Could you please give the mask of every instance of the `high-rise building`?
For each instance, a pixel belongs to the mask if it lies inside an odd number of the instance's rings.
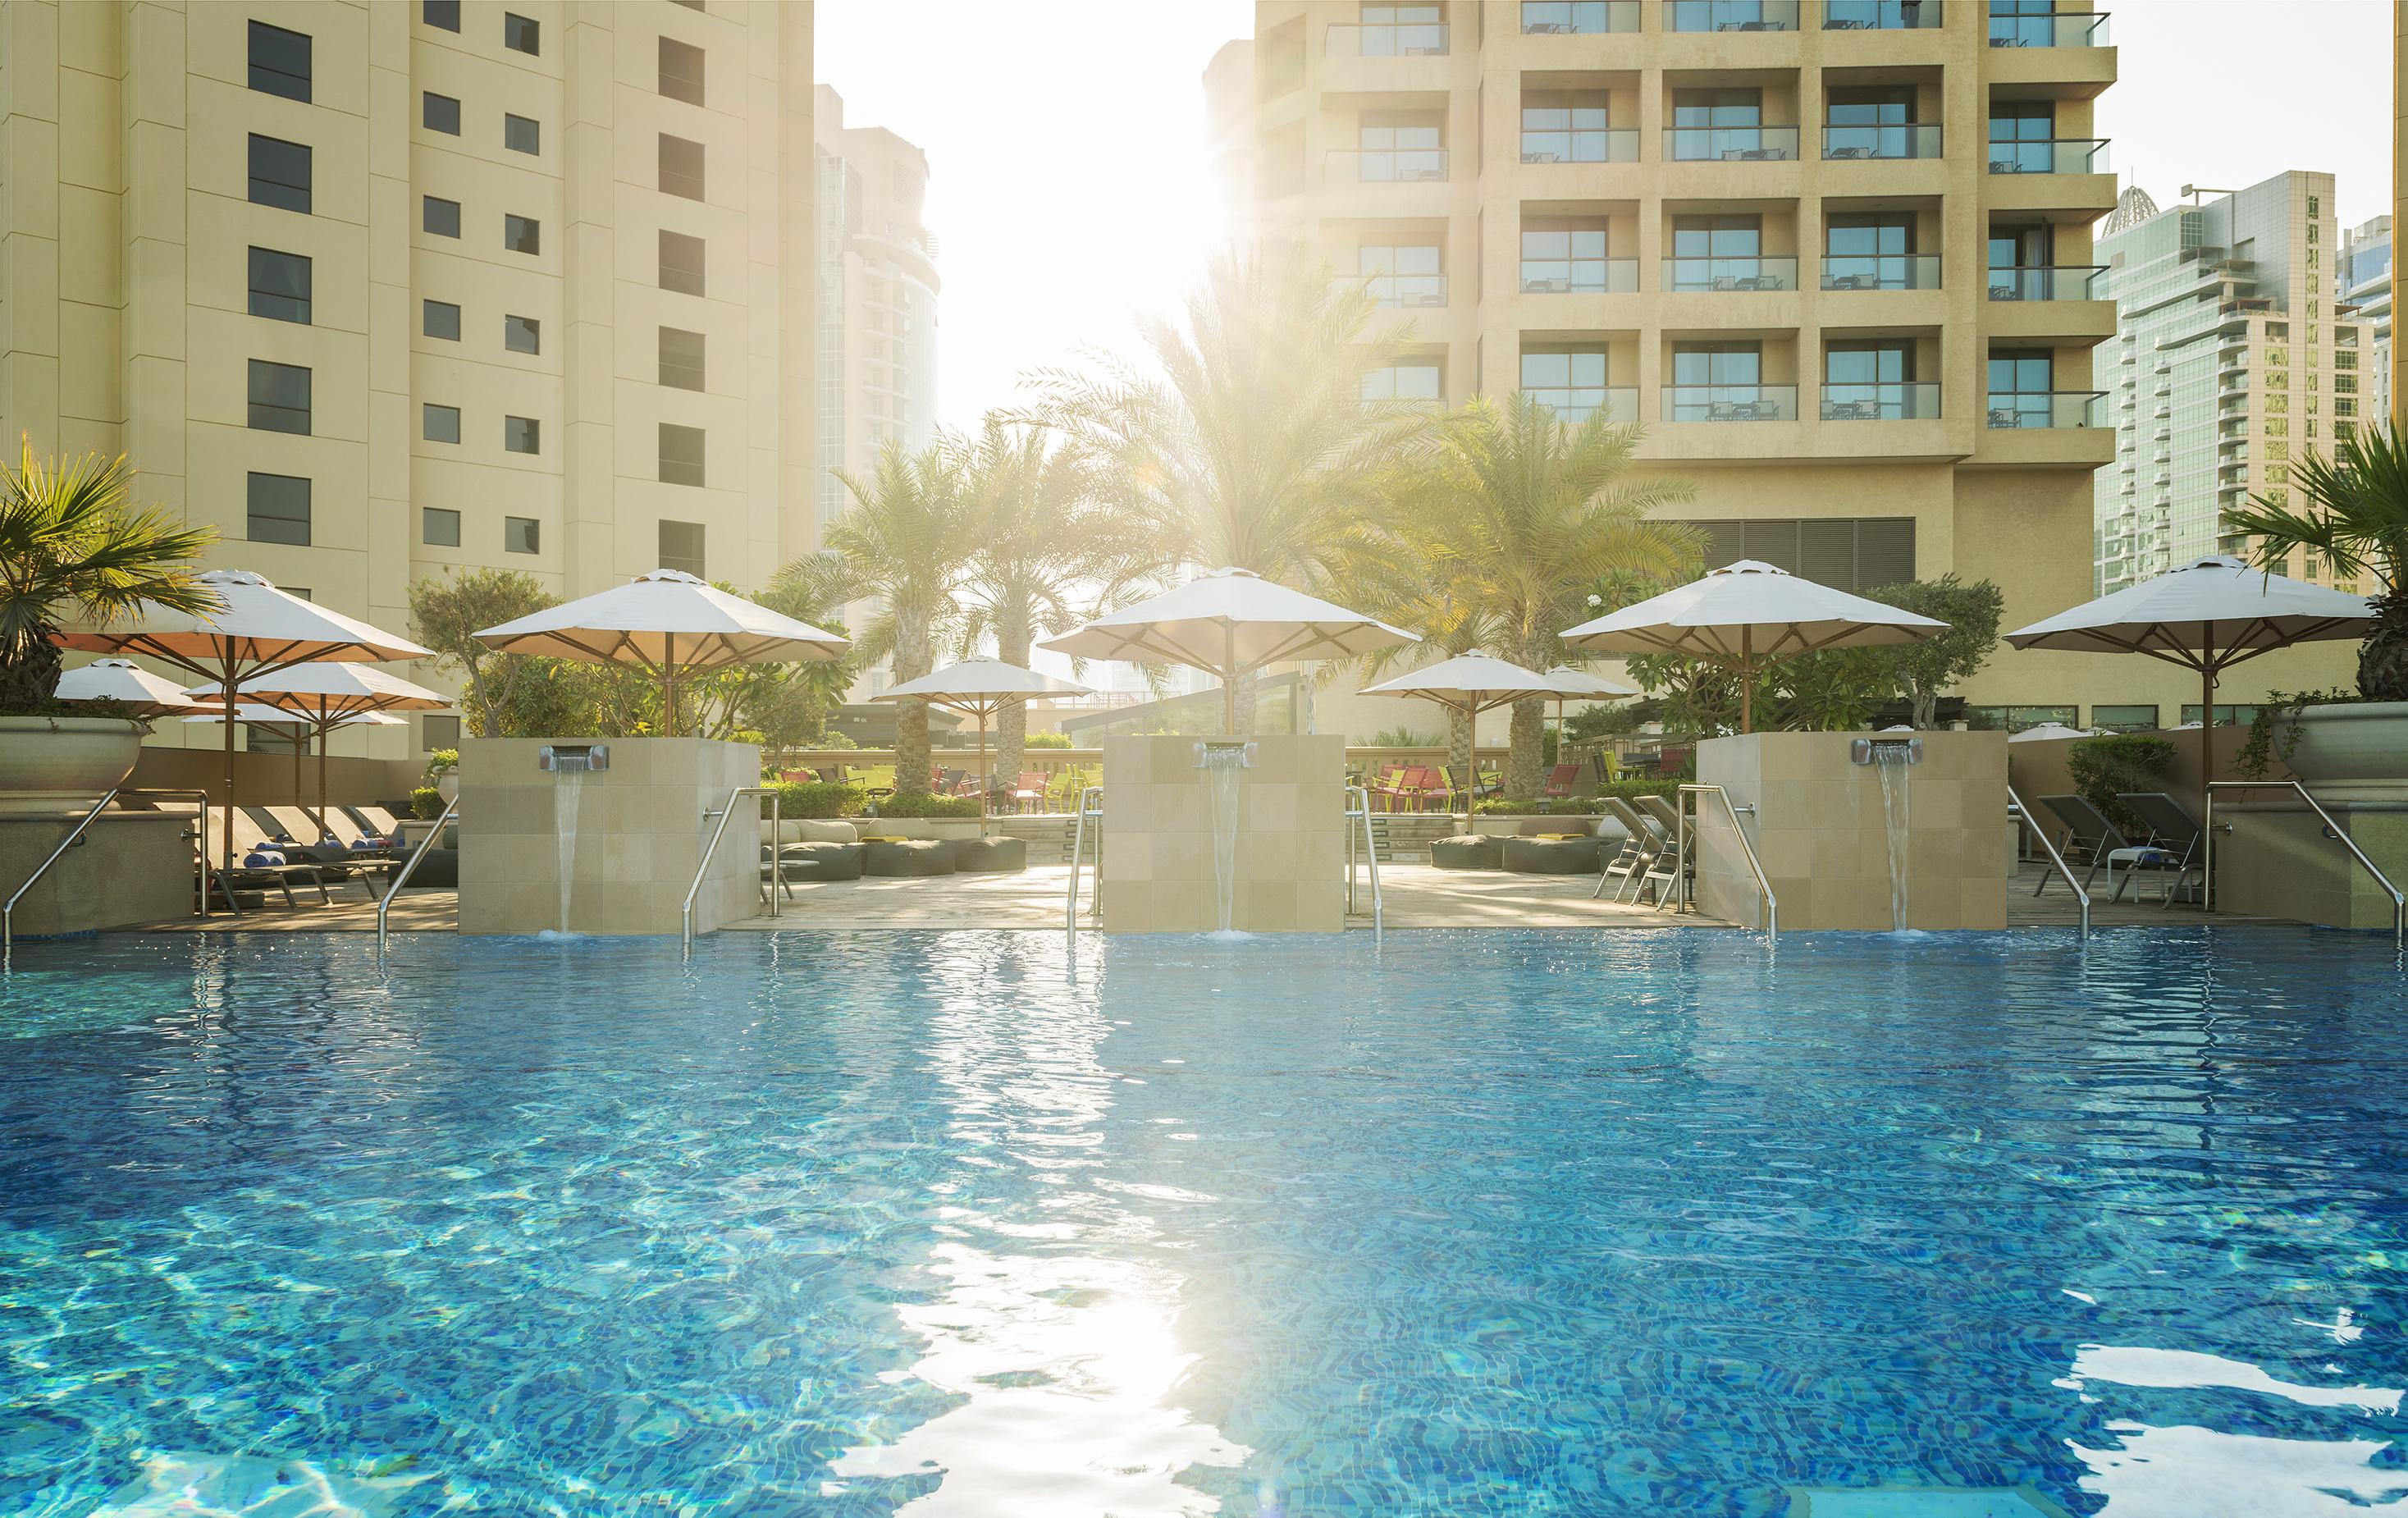
[[[2363,397],[2360,408],[2366,418],[2378,421],[2391,416],[2392,255],[2392,217],[2385,214],[2344,234],[2339,294],[2344,305],[2356,308],[2354,314],[2367,352],[2360,365]]]
[[[2275,502],[2286,498],[2291,462],[2303,452],[2330,452],[2333,440],[2366,417],[2363,323],[2334,299],[2342,264],[2331,174],[2294,171],[2208,201],[2119,219],[2098,244],[2105,288],[2117,304],[2118,330],[2107,373],[2118,443],[2115,465],[2097,477],[2099,590],[2112,592],[2207,553],[2244,551],[2250,544],[2224,529],[2221,513],[2256,494]],[[2297,557],[2286,572],[2329,582],[2331,567],[2308,555]]]
[[[1236,242],[1253,237],[1256,197],[1254,162],[1254,44],[1250,38],[1230,41],[1217,50],[1203,75],[1207,146],[1211,178],[1220,193],[1226,236]]]
[[[411,581],[463,566],[525,570],[562,596],[584,595],[663,565],[752,586],[812,544],[812,7],[639,0],[423,0],[360,6],[263,0],[176,7],[0,0],[0,139],[12,144],[0,218],[0,425],[46,451],[130,454],[141,499],[219,534],[208,565],[242,568],[378,625],[403,630]],[[433,714],[401,736],[338,736],[337,749],[393,756],[456,737],[457,716]]]
[[[2001,584],[2009,627],[2086,599],[2092,587],[2092,472],[2113,459],[2114,436],[2091,364],[2114,331],[2114,308],[2095,293],[2091,228],[2117,195],[2093,111],[2117,72],[2102,16],[2028,0],[1372,0],[1351,6],[1259,0],[1254,50],[1258,216],[1265,236],[1299,238],[1370,286],[1386,322],[1412,323],[1416,351],[1374,381],[1378,394],[1450,402],[1524,390],[1574,420],[1599,408],[1645,426],[1641,461],[1695,482],[1694,500],[1669,512],[1705,526],[1716,559],[1760,558],[1846,589],[1952,572]],[[1966,688],[1971,700],[2014,723],[2140,706],[2176,681],[2134,661],[2000,652]]]

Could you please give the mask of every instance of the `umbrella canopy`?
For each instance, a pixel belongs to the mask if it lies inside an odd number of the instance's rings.
[[[2200,741],[2203,786],[2214,779],[2212,729],[2214,689],[2223,670],[2267,652],[2300,642],[2363,638],[2375,617],[2369,598],[2271,574],[2232,556],[2205,558],[2004,635],[2013,648],[2140,653],[2197,670],[2201,677],[2202,718]]]
[[[827,661],[840,656],[849,639],[717,589],[690,573],[664,568],[642,575],[625,584],[476,633],[474,637],[501,652],[596,663],[638,665],[663,679],[665,690],[665,730],[677,732],[677,684],[681,674],[741,664]]]
[[[1349,658],[1418,641],[1417,636],[1238,568],[1225,568],[1102,617],[1040,646],[1073,657],[1168,663],[1208,670],[1223,680],[1225,724],[1235,729],[1235,682],[1246,674],[1271,663]]]
[[[452,705],[449,697],[370,666],[337,661],[297,666],[243,681],[236,693],[246,699],[244,711],[255,707],[282,713],[278,717],[243,718],[248,721],[298,723],[308,730],[307,738],[315,740],[319,758],[319,810],[322,820],[327,795],[327,734],[335,727],[373,713],[409,709],[433,709]],[[402,719],[381,720],[374,725],[400,724]]]
[[[2011,735],[2006,741],[2010,743],[2086,738],[2097,736],[2090,731],[2055,723],[2040,723]]]
[[[235,722],[242,724],[279,725],[305,729],[316,726],[309,718],[275,707],[254,702],[239,702],[236,708]],[[408,726],[406,719],[382,712],[360,712],[336,718],[325,724],[326,728],[359,726]],[[222,711],[212,710],[184,718],[187,723],[217,723],[224,720]]]
[[[58,699],[72,701],[111,701],[134,709],[139,716],[150,717],[214,709],[210,702],[194,698],[168,680],[149,671],[126,659],[101,659],[62,674],[54,692]]]
[[[1742,732],[1752,731],[1753,674],[1763,662],[1839,647],[1892,646],[1916,642],[1947,629],[1948,623],[1819,584],[1759,561],[1738,560],[1696,581],[1570,628],[1560,635],[1568,647],[1600,653],[1675,654],[1734,667],[1741,674]]]
[[[178,611],[144,601],[127,624],[62,633],[55,639],[64,648],[90,652],[147,655],[192,672],[213,685],[223,707],[235,704],[236,688],[245,680],[316,661],[387,661],[434,657],[432,650],[277,589],[263,576],[243,570],[209,570],[194,578],[216,594],[220,606],[205,612]],[[227,807],[235,805],[234,723],[225,727],[223,775]],[[227,829],[222,864],[232,866],[231,829]]]
[[[1556,709],[1557,758],[1562,761],[1568,733],[1564,709],[1567,699],[1584,698],[1595,700],[1625,699],[1643,694],[1638,687],[1568,666],[1550,666],[1545,674],[1555,686],[1555,696]]]
[[[1551,697],[1557,695],[1560,683],[1554,677],[1493,657],[1475,650],[1365,688],[1357,694],[1427,699],[1462,714],[1470,723],[1482,712],[1533,696]],[[1467,818],[1473,803],[1476,785],[1467,785],[1464,794]]]
[[[940,669],[871,697],[875,701],[899,701],[918,699],[976,717],[978,732],[978,770],[983,780],[986,770],[986,728],[988,719],[1011,705],[1042,695],[1081,695],[1091,694],[1088,688],[998,660],[969,660]],[[982,816],[986,810],[986,798],[982,796]]]

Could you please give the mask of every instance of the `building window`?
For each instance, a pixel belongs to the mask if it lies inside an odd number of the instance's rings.
[[[249,22],[249,88],[308,104],[312,98],[312,37],[253,20]]]
[[[661,192],[700,201],[705,198],[704,148],[700,143],[662,133],[658,138],[658,187]]]
[[[1705,563],[1720,566],[1743,558],[1762,560],[1786,571],[1854,593],[1914,580],[1915,572],[1915,523],[1913,518],[1765,519],[1694,522],[1706,537]]]
[[[249,136],[249,197],[251,202],[308,214],[311,210],[311,149],[308,146],[253,134]]]
[[[537,120],[506,113],[504,121],[505,127],[504,145],[507,150],[534,155],[540,154],[540,127]]]
[[[310,258],[253,246],[249,251],[250,314],[303,324],[311,323],[312,265]]]
[[[700,487],[705,485],[705,432],[700,428],[664,422],[658,425],[658,478],[662,482]]]
[[[508,351],[529,354],[540,353],[540,324],[538,320],[516,315],[505,315],[505,346]]]
[[[257,430],[268,430],[306,436],[310,434],[311,409],[311,372],[308,368],[253,359],[249,362],[249,427]]]
[[[1521,115],[1520,160],[1524,163],[1600,163],[1612,161],[1609,97],[1599,93],[1534,92],[1524,94]]]
[[[452,444],[460,443],[461,412],[458,407],[423,403],[422,436],[424,440]]]
[[[515,517],[504,517],[504,548],[506,551],[531,554],[539,552],[539,523],[534,519]]]
[[[1609,224],[1603,217],[1525,220],[1521,236],[1520,290],[1528,294],[1601,293],[1612,288],[1614,272],[1609,261]],[[1627,274],[1622,280],[1625,288],[1633,288]]]
[[[422,20],[426,26],[456,33],[461,32],[460,0],[423,0]]]
[[[423,197],[423,230],[429,235],[456,238],[461,236],[461,208],[458,202],[429,195]]]
[[[511,13],[504,13],[504,44],[506,48],[531,55],[540,55],[539,28],[537,21]]]
[[[536,219],[506,213],[504,245],[507,250],[531,255],[539,253],[540,234],[539,223]]]
[[[2005,731],[2014,733],[2043,725],[2071,726],[2077,719],[2078,709],[2071,705],[1969,706],[1965,709],[1965,718],[1970,727],[1978,731]]]
[[[699,106],[704,104],[705,56],[702,49],[663,36],[658,44],[658,93],[662,95]]]
[[[423,301],[423,334],[428,337],[454,341],[460,340],[461,325],[461,308],[457,305],[427,299]]]
[[[658,329],[658,384],[698,392],[706,390],[704,334],[663,326]]]
[[[526,454],[539,454],[539,420],[525,417],[505,416],[505,447],[507,451]]]
[[[1359,396],[1364,402],[1406,401],[1439,401],[1442,394],[1442,360],[1435,356],[1403,359],[1394,365],[1369,371],[1360,381]]]
[[[2154,704],[2142,705],[2093,705],[2090,724],[2096,730],[2119,733],[2143,732],[2156,730],[2158,719],[2158,707]]]
[[[1573,346],[1524,351],[1520,358],[1520,388],[1531,398],[1551,408],[1559,422],[1584,423],[1607,400],[1608,354],[1602,346]]]
[[[2254,723],[2258,709],[2254,705],[2228,705],[2219,703],[2214,706],[2214,726],[2247,726]],[[2184,725],[2198,723],[2200,720],[2201,705],[2190,702],[2182,708]]]
[[[700,296],[705,294],[705,244],[704,239],[663,229],[659,234],[657,284],[662,290]]]
[[[461,111],[459,99],[425,91],[422,95],[422,124],[428,131],[455,136],[461,133]]]
[[[253,472],[247,476],[247,537],[252,541],[308,546],[310,542],[310,506],[311,481],[308,479]],[[286,588],[289,594],[307,594]]]
[[[705,528],[703,524],[662,520],[659,523],[658,567],[684,572],[705,579]]]
[[[458,750],[462,737],[462,719],[455,715],[427,714],[422,720],[422,752],[432,752],[442,749]]]
[[[458,509],[428,507],[422,508],[422,538],[424,543],[433,546],[458,547],[461,541],[461,513]]]

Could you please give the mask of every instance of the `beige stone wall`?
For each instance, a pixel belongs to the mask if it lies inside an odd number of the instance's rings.
[[[1195,765],[1194,738],[1108,738],[1104,750],[1107,860],[1101,890],[1106,932],[1199,932],[1218,927],[1211,787]],[[1334,735],[1258,737],[1254,767],[1240,772],[1233,927],[1246,932],[1336,932],[1343,929],[1343,738]]]
[[[2290,795],[2219,794],[2215,808],[2216,823],[2232,828],[2214,841],[2214,906],[2219,912],[2293,920],[2345,928],[2389,929],[2393,924],[2392,900],[2340,841],[2325,835],[2323,822]],[[2316,784],[2316,797],[2349,837],[2393,882],[2408,882],[2408,781],[2345,781]]]
[[[1725,786],[1734,806],[1757,808],[1742,823],[1777,899],[1783,931],[1892,929],[1892,866],[1879,769],[1851,762],[1852,734],[1767,733],[1714,738],[1698,746],[1699,780]],[[2012,852],[2006,808],[2007,748],[2001,733],[1923,733],[1924,761],[1907,767],[1907,926],[1917,929],[2003,928]],[[1762,926],[1761,895],[1719,804],[1707,795],[1698,802],[1697,898],[1706,914]]]
[[[190,915],[194,906],[194,852],[189,814],[112,811],[95,820],[77,845],[64,852],[17,905],[12,923],[19,937],[75,933]],[[0,895],[15,893],[74,826],[74,815],[0,815]]]
[[[609,739],[609,767],[582,777],[567,926],[579,933],[669,935],[680,932],[681,905],[717,819],[704,813],[726,805],[730,789],[758,783],[759,750],[753,746],[691,738]],[[476,934],[531,934],[561,926],[558,805],[559,777],[538,769],[539,749],[547,742],[586,739],[470,739],[462,750],[460,932]],[[695,909],[697,934],[756,914],[759,873],[757,828],[747,823],[757,802],[746,799],[722,844]]]

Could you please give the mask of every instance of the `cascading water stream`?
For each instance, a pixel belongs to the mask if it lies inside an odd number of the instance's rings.
[[[555,833],[557,852],[559,903],[558,931],[565,936],[570,932],[570,911],[580,806],[584,777],[593,766],[587,754],[560,751],[553,755],[552,766],[555,775]]]
[[[1211,810],[1213,864],[1217,895],[1217,929],[1210,936],[1217,939],[1231,940],[1252,937],[1233,930],[1234,898],[1238,845],[1240,771],[1248,766],[1248,746],[1207,743],[1199,745],[1198,764],[1209,786]]]
[[[1880,780],[1884,806],[1890,880],[1893,931],[1904,931],[1908,924],[1908,841],[1911,767],[1915,761],[1913,752],[1906,744],[1876,744],[1871,753]]]

